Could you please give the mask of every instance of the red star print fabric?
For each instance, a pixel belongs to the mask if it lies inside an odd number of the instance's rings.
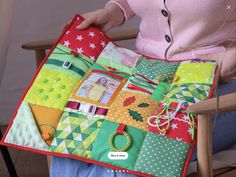
[[[94,61],[96,61],[96,60],[106,45],[110,42],[109,38],[104,35],[102,31],[92,26],[84,30],[79,30],[78,27],[80,23],[84,20],[82,16],[78,16],[74,23],[69,27],[71,28],[67,29],[66,33],[62,38],[60,41],[61,44],[69,48],[74,52],[77,52],[78,54],[82,54],[90,58]]]
[[[167,109],[169,116],[165,110],[162,114],[163,109],[167,106],[167,103],[163,103],[159,106],[163,108],[159,110],[158,110],[154,116],[149,118],[149,131],[161,134],[170,138],[177,139],[175,140],[186,142],[192,144],[194,140],[196,137],[196,133],[197,119],[195,119],[191,118],[189,114],[182,112],[187,110],[187,105],[181,105],[181,107],[178,107],[180,103],[171,103],[171,104],[168,110]],[[163,134],[160,130],[160,129],[164,129],[167,128],[167,131]],[[157,115],[160,114],[161,112],[161,119],[157,120]],[[158,120],[159,130],[157,126],[156,122]],[[169,117],[169,127],[168,125],[168,121],[167,117],[168,117]]]

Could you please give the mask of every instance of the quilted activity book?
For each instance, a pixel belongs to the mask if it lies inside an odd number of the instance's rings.
[[[44,154],[72,158],[141,176],[174,177],[185,176],[196,141],[197,127],[197,116],[187,111],[189,105],[208,99],[212,96],[216,80],[217,66],[215,62],[205,61],[198,59],[171,61],[148,57],[136,52],[117,45],[98,29],[93,26],[81,31],[76,27],[84,20],[78,14],[73,20],[67,30],[63,33],[42,63],[25,93],[1,142],[2,145]],[[121,151],[123,159],[114,159],[113,156],[118,156]]]

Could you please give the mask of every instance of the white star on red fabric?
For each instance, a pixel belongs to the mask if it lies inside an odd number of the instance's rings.
[[[80,41],[84,40],[83,39],[83,36],[81,35],[77,35],[76,39]]]
[[[103,41],[101,41],[101,46],[104,47],[106,46],[106,43]]]
[[[183,116],[184,121],[188,121],[189,119],[190,118],[186,115]]]
[[[90,60],[91,58],[94,62],[95,61],[95,57],[94,56],[90,56]]]
[[[82,46],[81,48],[77,48],[77,52],[80,54],[82,54],[84,52]]]
[[[190,127],[187,131],[191,136],[192,134],[193,133],[191,128]]]
[[[182,141],[182,138],[180,138],[176,137],[176,140],[181,141]]]
[[[178,128],[178,124],[176,124],[172,123],[171,126],[171,127],[173,130]]]
[[[93,49],[96,48],[95,44],[91,43],[90,43],[89,47]]]
[[[95,35],[95,33],[93,32],[89,32],[89,36],[91,36],[93,38]]]
[[[64,41],[64,46],[69,47],[70,43],[70,41],[68,40],[66,41]]]

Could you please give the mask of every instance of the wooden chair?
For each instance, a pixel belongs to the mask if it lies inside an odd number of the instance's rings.
[[[2,146],[0,146],[0,148],[3,158],[9,174],[10,176],[11,177],[17,177],[17,174],[13,163],[11,157],[7,148],[8,147]],[[3,136],[0,130],[0,138],[1,140]]]
[[[218,111],[223,112],[236,110],[236,92],[234,93],[223,96],[218,97],[220,98],[212,98],[208,100],[198,103],[194,104],[188,108],[193,113],[198,114],[199,117],[198,122],[198,129],[197,140],[198,138],[197,147],[197,163],[198,167],[197,169],[197,173],[190,176],[212,177],[222,173],[224,170],[229,171],[232,173],[231,168],[215,171],[213,175],[212,154],[212,124],[211,115],[216,112],[218,106]],[[49,40],[45,40],[32,42],[22,45],[22,49],[31,50],[35,51],[37,68],[43,59],[46,55],[46,50],[50,49],[54,43],[56,39],[51,39]],[[138,33],[138,29],[132,29],[128,30],[124,30],[116,32],[109,33],[107,34],[111,40],[115,41],[119,41],[133,39],[137,37]]]

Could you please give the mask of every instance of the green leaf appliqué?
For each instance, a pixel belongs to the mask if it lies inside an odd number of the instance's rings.
[[[147,103],[141,103],[137,106],[143,108],[151,106]]]
[[[128,109],[130,116],[135,120],[141,122],[143,122],[143,118],[140,113],[139,113],[136,111]]]

